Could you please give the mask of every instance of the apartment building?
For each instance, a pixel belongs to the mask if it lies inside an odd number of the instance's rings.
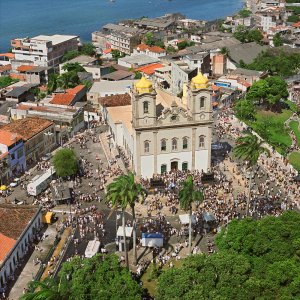
[[[68,51],[74,50],[78,50],[79,40],[79,36],[59,35],[41,35],[31,38],[19,38],[11,40],[12,52],[15,56],[14,60],[19,61],[23,61],[32,62],[36,66],[55,68],[59,65],[61,57]]]

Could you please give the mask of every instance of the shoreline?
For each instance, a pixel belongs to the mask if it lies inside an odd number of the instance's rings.
[[[51,30],[51,26],[47,26],[47,22],[43,22],[42,27],[38,25],[28,29],[24,29],[24,24],[20,23],[28,23],[28,27],[33,26],[27,21],[28,17],[27,16],[26,21],[22,20],[17,25],[22,25],[22,29],[11,29],[8,27],[1,32],[1,26],[5,27],[7,17],[3,18],[5,14],[0,22],[0,36],[0,52],[6,52],[10,47],[10,39],[28,36],[32,37],[41,34],[56,34],[79,35],[81,42],[91,42],[91,33],[98,30],[104,25],[108,23],[117,23],[125,19],[136,19],[148,14],[139,12],[138,17],[130,17],[130,15],[135,15],[135,11],[131,12],[124,18],[118,9],[110,18],[105,15],[97,21],[97,16],[86,17],[82,20],[79,19],[77,24],[66,22],[71,17],[71,13],[65,12],[66,20],[61,20],[62,24],[57,30],[54,25],[54,30]],[[205,18],[201,17],[203,11],[197,8],[208,5],[207,3],[201,3],[197,6],[194,7],[197,12],[197,18],[190,10],[190,13],[181,12],[180,9],[177,10],[188,18],[192,19],[209,21],[210,22],[226,18],[227,16],[234,15],[246,6],[246,0],[231,1],[235,6],[231,13],[224,12],[224,16],[220,10],[220,17]],[[173,12],[165,12],[165,9],[160,8],[158,15],[154,9],[149,14],[149,18],[154,18],[168,14],[175,13]],[[212,14],[213,9],[208,9],[208,15]],[[48,18],[51,18],[51,14],[46,13]],[[87,28],[84,32],[80,32],[83,28]],[[107,7],[108,11],[111,12],[110,7]],[[89,24],[85,24],[87,18]],[[44,25],[47,29],[42,29]],[[221,3],[217,3],[214,5],[218,5]],[[53,24],[57,24],[57,22],[53,22]],[[176,9],[172,10],[176,12]]]

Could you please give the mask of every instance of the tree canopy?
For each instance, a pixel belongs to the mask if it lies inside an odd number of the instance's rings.
[[[299,266],[300,256],[300,215],[293,211],[288,211],[279,217],[268,216],[260,220],[255,220],[248,218],[240,221],[234,220],[229,224],[228,228],[224,228],[217,237],[217,244],[219,252],[208,256],[203,254],[191,256],[183,261],[183,267],[165,270],[159,277],[158,292],[156,299],[257,299],[298,299],[300,295],[300,270]]]
[[[80,54],[84,55],[91,56],[95,55],[96,51],[95,52],[96,47],[91,43],[83,43],[81,47],[80,48]]]
[[[15,82],[19,81],[15,79],[10,78],[12,77],[6,76],[1,76],[0,79],[0,88],[3,88],[8,86],[14,83]]]
[[[70,262],[63,263],[61,271],[59,272],[57,281],[51,284],[47,292],[47,286],[43,287],[44,296],[39,289],[32,293],[28,293],[21,298],[23,300],[72,299],[77,300],[86,300],[101,299],[105,300],[114,299],[128,299],[130,300],[141,299],[142,289],[136,281],[132,279],[130,272],[125,268],[120,266],[117,255],[104,255],[98,254],[93,257],[88,259],[82,259],[76,255]]]
[[[177,44],[178,50],[182,50],[188,47],[196,45],[195,44],[195,42],[191,41],[182,41]]]
[[[298,73],[300,66],[300,53],[291,49],[287,50],[280,47],[278,48],[273,48],[259,54],[254,60],[251,64],[245,64],[243,67],[248,69],[262,71],[268,71],[271,75],[275,75],[283,77],[286,77],[294,75]]]
[[[53,158],[53,164],[57,175],[61,177],[71,176],[76,174],[78,170],[78,159],[75,154],[74,150],[65,148],[60,150],[56,152]]]
[[[260,43],[263,38],[263,36],[260,30],[256,29],[248,29],[246,26],[242,25],[238,25],[233,35],[234,35],[234,37],[243,43],[253,42]]]
[[[242,120],[254,120],[255,118],[256,108],[252,101],[247,100],[245,99],[241,99],[235,103],[234,110],[237,117]]]

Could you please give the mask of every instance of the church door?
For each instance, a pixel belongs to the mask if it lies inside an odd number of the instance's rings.
[[[171,170],[173,171],[177,171],[178,169],[178,162],[176,161],[172,162],[171,163]]]

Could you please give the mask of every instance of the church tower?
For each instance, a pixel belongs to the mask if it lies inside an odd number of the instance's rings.
[[[211,119],[212,109],[212,92],[209,88],[209,81],[200,71],[196,77],[192,78],[191,82],[188,87],[188,94],[187,105],[188,109],[192,115],[194,121],[203,121]]]
[[[148,80],[143,76],[134,86],[132,97],[132,113],[133,127],[143,127],[149,125],[155,125],[157,117],[156,116],[156,93],[153,87],[152,82]]]

